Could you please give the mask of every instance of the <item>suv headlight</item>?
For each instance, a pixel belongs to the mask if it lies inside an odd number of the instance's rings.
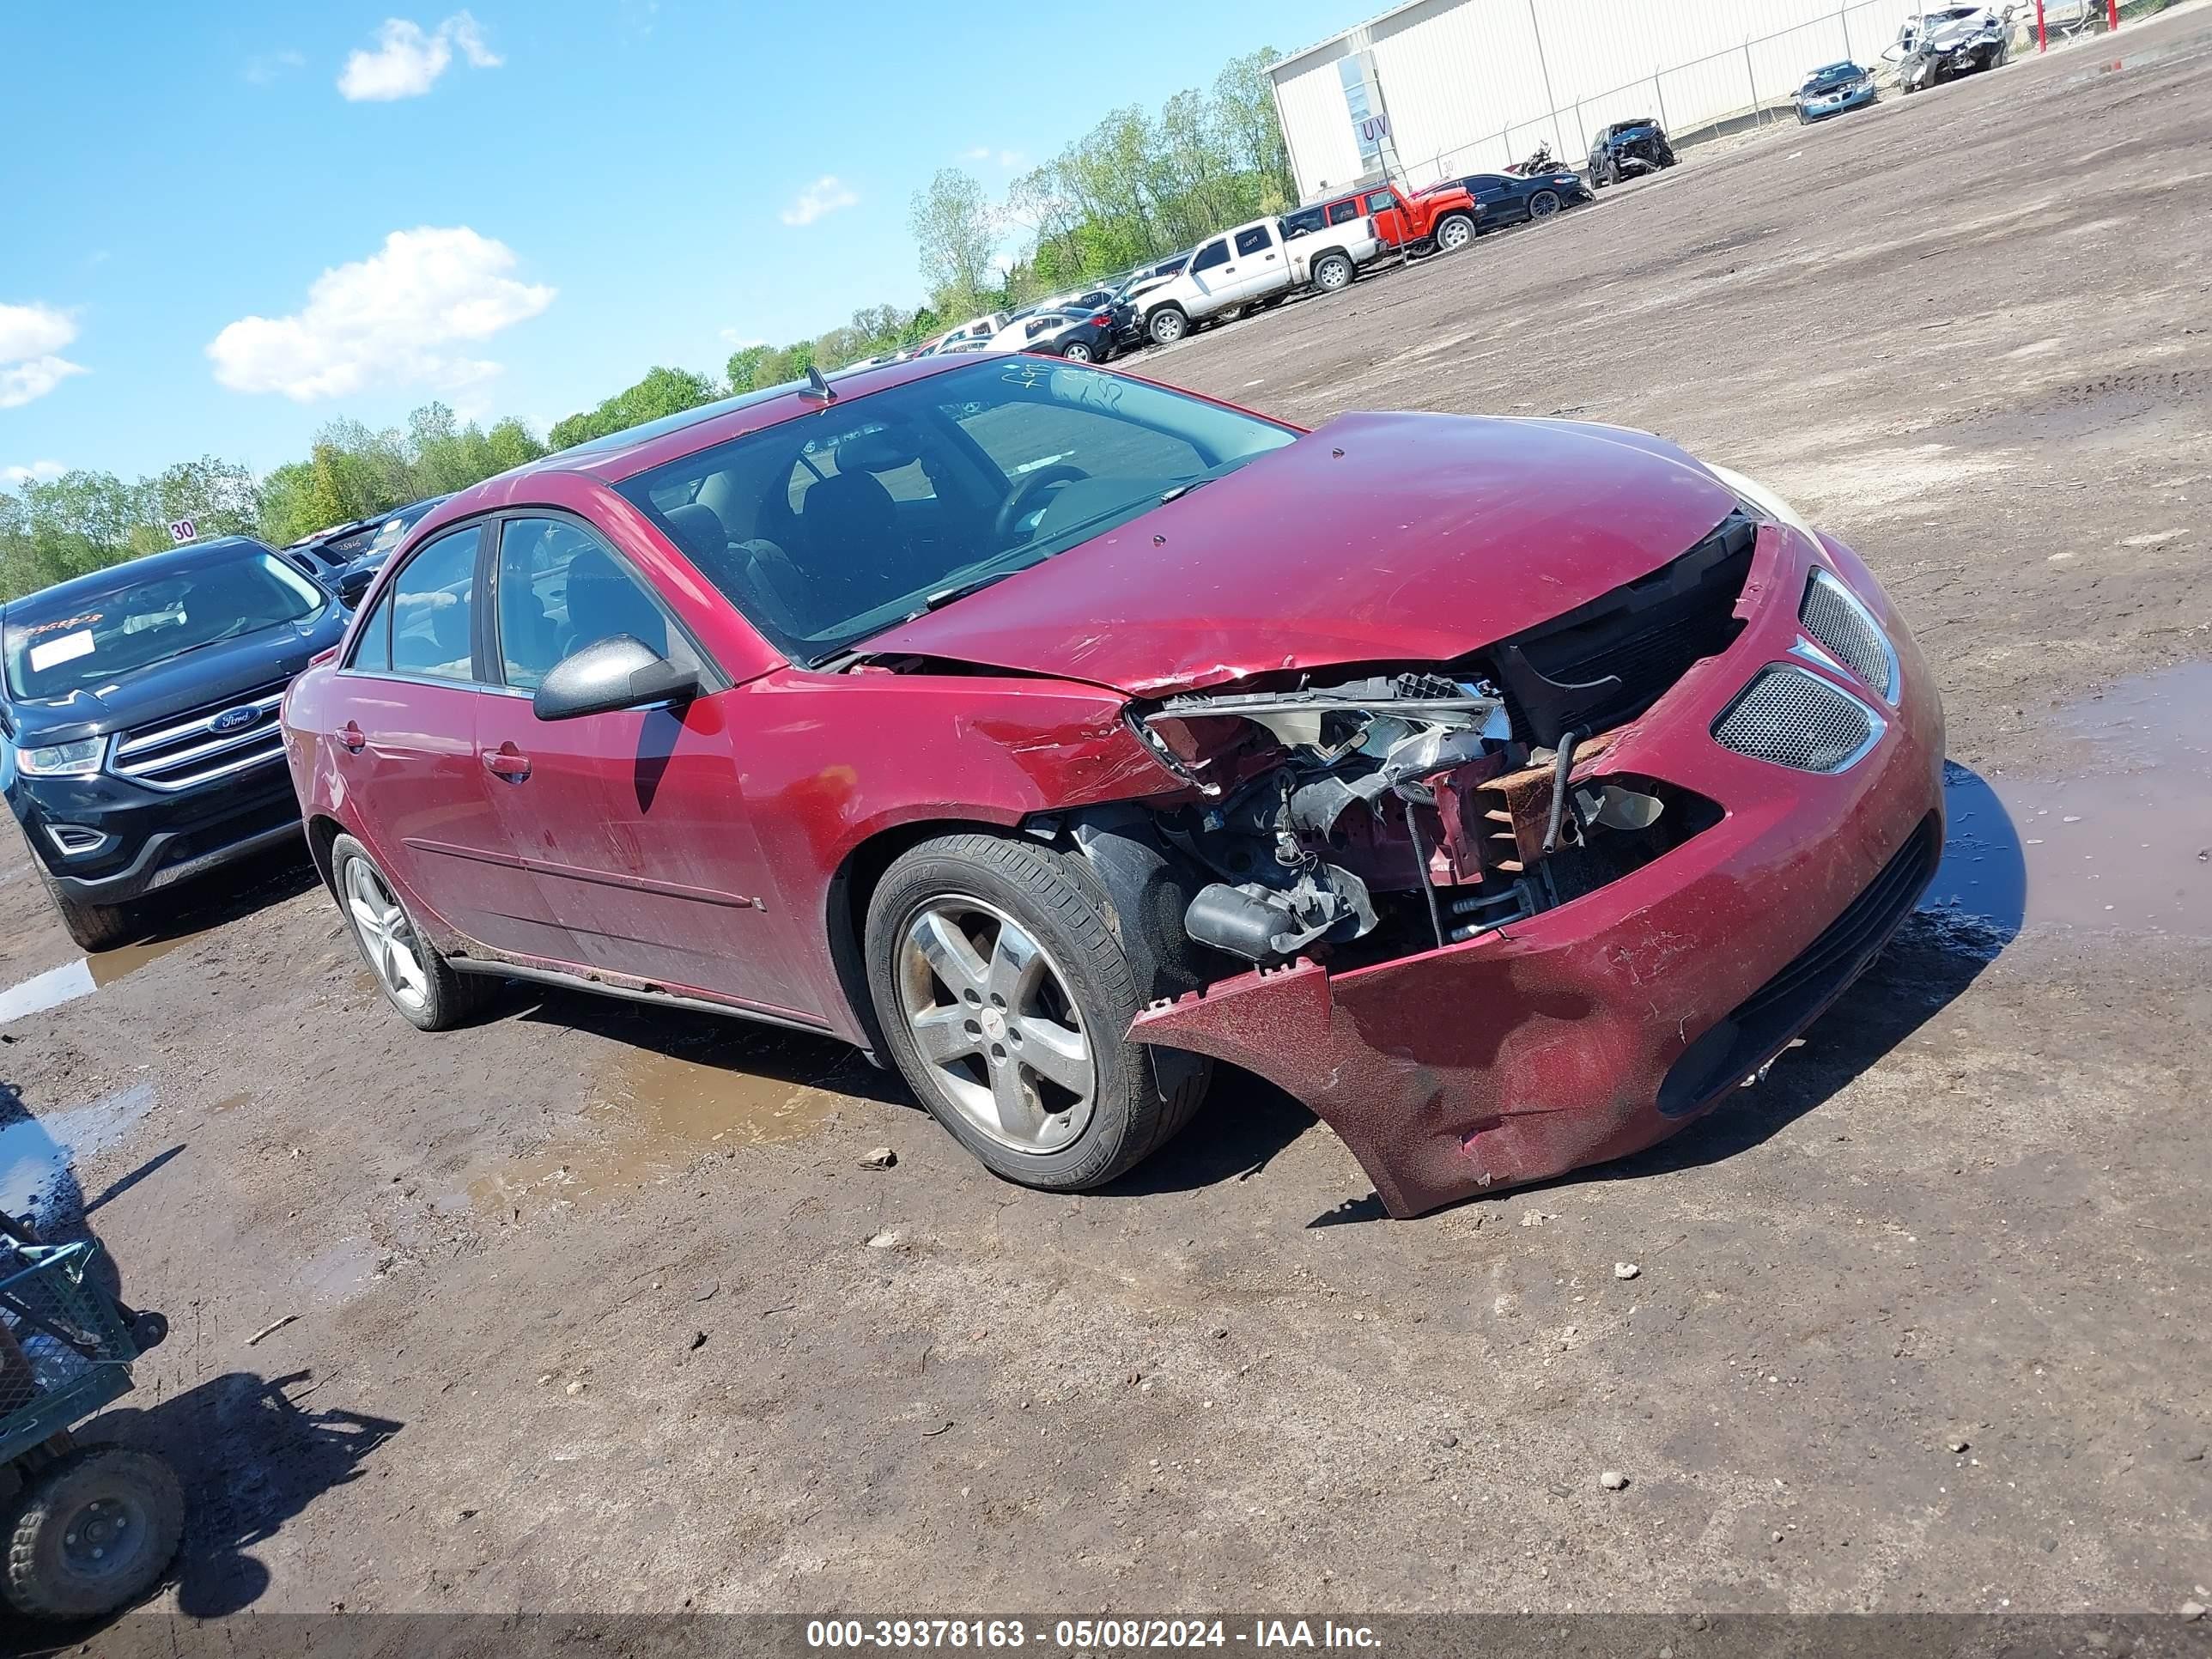
[[[1711,474],[1735,492],[1743,501],[1772,520],[1786,525],[1818,545],[1818,536],[1808,520],[1784,498],[1770,489],[1741,474],[1710,461],[1701,463]]]
[[[98,770],[105,739],[94,738],[57,745],[25,748],[18,750],[18,768],[24,775],[39,776],[85,775]]]

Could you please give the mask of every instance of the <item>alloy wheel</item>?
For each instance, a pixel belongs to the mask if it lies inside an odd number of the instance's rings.
[[[426,1008],[429,996],[428,979],[421,954],[422,948],[410,921],[378,872],[364,859],[356,857],[346,866],[346,905],[371,965],[392,1000],[411,1013]]]
[[[1005,912],[974,896],[945,894],[916,908],[904,927],[898,965],[902,1010],[916,1050],[945,1097],[979,1131],[1018,1152],[1055,1152],[1078,1139],[1091,1120],[1097,1096],[1097,1066],[1089,1037],[1063,974],[1036,939]]]
[[[1529,201],[1529,211],[1532,217],[1539,219],[1551,216],[1559,211],[1560,204],[1558,196],[1552,191],[1538,191]]]

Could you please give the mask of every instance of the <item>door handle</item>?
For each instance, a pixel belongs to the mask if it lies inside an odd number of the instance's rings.
[[[349,720],[334,735],[335,740],[349,752],[359,753],[366,744],[365,734],[355,721]]]
[[[499,750],[483,751],[482,757],[486,769],[495,775],[512,783],[517,783],[527,780],[531,775],[532,763],[529,758],[520,752],[510,741],[501,744]]]

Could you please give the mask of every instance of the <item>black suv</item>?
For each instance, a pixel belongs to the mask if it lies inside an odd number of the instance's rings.
[[[1643,174],[1656,173],[1676,165],[1676,158],[1665,131],[1657,121],[1647,117],[1614,123],[1601,129],[1590,143],[1587,172],[1593,190]]]
[[[82,576],[0,606],[0,789],[21,827],[57,910],[81,948],[109,949],[131,937],[130,901],[299,836],[299,811],[283,759],[277,710],[287,685],[312,656],[338,643],[346,614],[337,598],[259,541],[233,536],[201,542]]]

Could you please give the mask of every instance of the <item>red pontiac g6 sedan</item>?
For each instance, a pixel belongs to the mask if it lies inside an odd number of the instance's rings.
[[[289,761],[319,863],[391,1003],[426,1030],[461,1021],[501,977],[542,981],[825,1032],[895,1063],[929,1110],[994,1172],[1042,1188],[1083,1189],[1127,1170],[1186,1123],[1220,1060],[1270,1078],[1333,1126],[1397,1215],[1637,1150],[1678,1128],[1772,1058],[1858,975],[1917,899],[1942,846],[1940,704],[1909,633],[1860,560],[1759,486],[1639,432],[1554,421],[1354,414],[1312,433],[1110,371],[1029,358],[928,360],[738,398],[574,448],[453,496],[392,557],[337,651],[295,681],[283,709]]]

